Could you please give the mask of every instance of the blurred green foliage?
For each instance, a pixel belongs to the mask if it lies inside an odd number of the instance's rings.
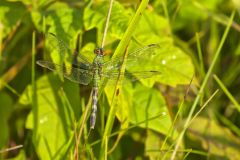
[[[56,73],[48,72],[44,69],[31,63],[32,49],[35,45],[36,49],[35,59],[49,59],[55,63],[59,62],[59,53],[49,50],[45,35],[50,32],[55,34],[66,43],[73,52],[76,50],[91,60],[94,58],[93,50],[101,44],[110,1],[76,0],[69,1],[45,0],[34,1],[26,0],[0,0],[0,147],[0,159],[98,159],[100,152],[105,149],[100,145],[109,113],[110,107],[117,106],[116,116],[111,134],[108,138],[108,150],[113,151],[107,155],[109,159],[170,159],[178,136],[181,132],[195,97],[216,52],[224,30],[229,21],[230,14],[235,10],[237,11],[226,41],[223,46],[220,57],[215,65],[214,72],[222,82],[225,87],[223,91],[219,91],[204,110],[199,110],[220,86],[211,78],[207,87],[201,95],[201,101],[195,112],[202,111],[192,121],[177,152],[175,159],[240,159],[240,129],[239,112],[236,105],[239,100],[240,71],[239,62],[240,49],[239,44],[239,38],[240,26],[238,22],[240,12],[239,1],[209,0],[200,1],[184,0],[151,0],[135,27],[128,47],[129,53],[148,44],[156,43],[160,45],[155,55],[144,55],[138,65],[128,71],[142,71],[151,69],[160,71],[162,75],[132,82],[124,81],[118,95],[114,95],[115,85],[107,84],[99,99],[98,106],[99,110],[95,129],[90,132],[88,121],[84,121],[85,112],[90,103],[91,85],[87,86],[79,85],[62,79]],[[110,60],[128,27],[140,3],[138,0],[132,1],[119,0],[114,1],[104,49]],[[36,33],[36,43],[32,45],[33,33]],[[70,65],[71,61],[67,57],[64,61],[66,65]],[[84,131],[79,139],[75,138],[79,135],[82,126]],[[22,145],[17,150],[11,147]]]

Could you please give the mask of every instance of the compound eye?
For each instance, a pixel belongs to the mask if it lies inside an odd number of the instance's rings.
[[[99,48],[99,47],[95,49],[94,52],[96,55],[103,55],[103,48]]]

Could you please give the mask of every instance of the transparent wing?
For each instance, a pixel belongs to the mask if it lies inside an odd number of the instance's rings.
[[[48,68],[48,69],[61,74],[62,75],[67,79],[73,82],[78,83],[85,85],[87,85],[91,82],[93,75],[91,71],[90,73],[90,70],[81,69],[76,67],[68,67],[56,64],[49,61],[37,61],[37,64],[43,67]]]
[[[68,57],[70,61],[74,64],[78,66],[80,62],[83,66],[84,65],[87,67],[91,66],[91,64],[90,60],[86,57],[78,53],[78,52],[71,49],[70,48],[63,40],[59,38],[55,35],[53,33],[50,33],[46,34],[46,39],[47,43],[46,44],[48,48],[52,51],[56,50],[58,54],[59,53],[62,59]]]
[[[122,75],[132,81],[134,81],[140,79],[151,78],[151,77],[160,75],[161,73],[153,68],[147,68],[144,64],[151,61],[151,57],[152,59],[160,49],[160,45],[156,44],[151,44],[136,50],[133,52],[129,53],[126,59],[125,60],[126,70],[130,72],[119,73],[123,62],[123,56],[118,56],[113,59],[109,61],[104,63],[102,68],[103,72],[103,73],[102,77],[105,77],[109,80],[115,80],[120,75],[118,74]],[[138,70],[141,69],[141,71]],[[138,68],[133,68],[136,67]]]
[[[107,74],[105,73],[102,74],[102,77],[107,78],[110,80],[115,80],[120,76],[125,76],[123,77],[133,81],[141,79],[150,78],[154,76],[158,76],[162,74],[158,71],[140,71],[138,72],[130,72],[132,73],[126,72],[122,73],[116,72],[111,72]]]
[[[145,60],[149,60],[155,56],[157,52],[158,49],[160,49],[160,45],[158,44],[152,44],[145,46],[128,54],[126,61],[126,69],[127,69],[140,64],[141,62]],[[104,72],[110,72],[119,71],[119,70],[121,67],[123,61],[123,57],[122,55],[114,58],[114,59],[104,63],[102,68]]]

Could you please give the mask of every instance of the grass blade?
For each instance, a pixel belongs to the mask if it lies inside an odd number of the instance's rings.
[[[240,105],[233,96],[228,90],[218,77],[215,75],[213,75],[214,78],[223,91],[230,100],[234,105],[235,108],[236,106],[236,108],[240,113]]]
[[[233,12],[226,28],[217,50],[214,56],[213,60],[205,77],[202,84],[197,96],[191,108],[190,112],[188,116],[183,130],[179,136],[175,147],[175,150],[172,155],[171,160],[173,160],[175,156],[176,152],[178,149],[182,139],[192,118],[194,112],[198,103],[199,103],[200,97],[201,97],[204,90],[206,86],[211,74],[212,74],[214,67],[220,54],[222,48],[227,36],[230,29],[231,25],[232,24],[235,13],[235,11],[233,11]]]

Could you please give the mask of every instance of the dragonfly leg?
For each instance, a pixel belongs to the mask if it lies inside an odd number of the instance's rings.
[[[92,110],[90,120],[90,128],[93,129],[94,129],[96,121],[97,108],[98,94],[98,88],[96,87],[93,88],[92,101]]]

